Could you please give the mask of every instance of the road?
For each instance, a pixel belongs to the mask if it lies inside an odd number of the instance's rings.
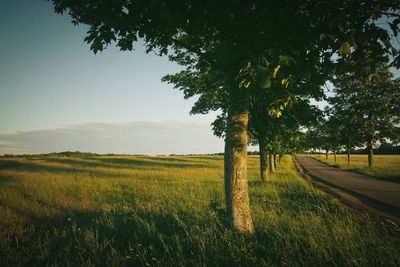
[[[328,184],[337,187],[355,195],[366,198],[375,202],[379,205],[382,205],[382,208],[386,210],[392,210],[391,215],[398,217],[400,209],[400,183],[396,183],[377,179],[369,176],[339,169],[340,168],[331,167],[312,158],[307,156],[295,156],[298,162],[308,175],[314,179],[318,179]]]

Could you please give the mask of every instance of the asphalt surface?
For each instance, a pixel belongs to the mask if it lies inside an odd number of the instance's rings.
[[[347,191],[352,192],[375,201],[388,205],[396,209],[400,209],[400,183],[396,183],[377,179],[369,176],[339,169],[340,168],[331,167],[312,158],[307,156],[297,156],[296,158],[298,162],[307,173],[312,177],[317,178],[327,183],[346,190]]]

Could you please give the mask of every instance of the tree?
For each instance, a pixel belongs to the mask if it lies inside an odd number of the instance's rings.
[[[354,133],[347,136],[351,137],[356,134],[360,136],[361,140],[366,144],[368,151],[368,166],[373,168],[373,149],[378,139],[383,143],[385,138],[396,138],[396,124],[400,124],[400,79],[394,79],[389,67],[385,64],[381,62],[373,72],[368,68],[364,68],[364,71],[350,72],[337,76],[334,82],[335,88],[335,95],[330,101],[333,105],[333,109],[337,110],[346,115],[341,117]]]
[[[162,0],[158,1],[128,0],[51,0],[57,13],[69,12],[75,24],[83,23],[90,26],[85,41],[91,44],[91,48],[95,53],[102,50],[114,41],[121,49],[132,50],[134,42],[143,37],[148,52],[153,51],[161,55],[172,54],[171,60],[179,61],[187,66],[186,72],[193,76],[197,73],[210,75],[212,82],[214,77],[222,77],[223,84],[217,87],[207,84],[203,87],[188,89],[187,91],[211,96],[217,91],[225,91],[228,96],[227,119],[227,128],[225,142],[224,172],[226,205],[229,221],[234,228],[242,232],[254,232],[250,211],[247,180],[247,130],[250,96],[249,86],[255,82],[267,89],[271,83],[273,71],[280,65],[293,61],[299,66],[306,63],[316,64],[322,61],[330,62],[332,54],[338,51],[343,55],[349,55],[358,52],[357,56],[371,55],[381,57],[390,52],[389,32],[376,27],[374,20],[384,15],[394,18],[395,27],[391,28],[397,34],[397,22],[400,18],[396,12],[397,3],[388,1],[383,3],[364,0],[330,1],[299,1],[295,3],[291,1],[226,1]],[[292,69],[288,67],[281,70],[283,76],[282,83],[291,83]],[[398,55],[396,53],[394,62],[399,65]],[[254,80],[251,73],[260,73]],[[305,57],[313,60],[305,61]]]
[[[324,83],[327,71],[322,64],[309,64],[309,68],[304,68],[305,64],[302,64],[303,68],[296,70],[291,77],[292,82],[288,85],[283,76],[282,81],[272,80],[267,88],[262,87],[262,84],[254,83],[248,85],[250,92],[249,120],[248,127],[251,137],[249,143],[258,144],[260,148],[260,176],[262,181],[266,181],[268,178],[267,166],[272,174],[277,166],[276,159],[276,155],[280,153],[279,161],[283,154],[284,143],[288,141],[298,128],[312,118],[318,118],[314,109],[310,109],[308,101],[302,98],[307,97],[322,98],[322,92],[320,88]],[[219,137],[224,137],[226,133],[227,117],[227,95],[211,89],[209,85],[213,85],[214,88],[222,87],[223,81],[218,81],[218,77],[213,77],[198,71],[194,73],[186,70],[174,75],[166,75],[163,80],[173,83],[178,88],[184,90],[186,97],[192,97],[193,88],[202,88],[203,93],[201,94],[199,99],[192,108],[192,113],[206,113],[210,110],[222,109],[222,113],[213,123],[214,134]],[[277,78],[279,74],[280,65],[277,66],[272,74],[273,78]],[[259,73],[255,72],[249,75],[251,80],[256,80]],[[282,59],[281,65],[287,67],[292,62]],[[246,67],[242,72],[247,72],[252,68]],[[303,90],[306,85],[308,90]],[[308,57],[303,60],[309,60]]]
[[[318,128],[316,131],[317,144],[318,143],[319,143],[321,148],[325,150],[325,159],[328,159],[329,152],[332,148],[330,140],[329,132],[328,127],[327,118],[322,118],[319,122]]]
[[[302,141],[303,143],[303,149],[312,149],[313,151],[318,150],[318,151],[325,150],[325,158],[328,159],[329,152],[331,149],[331,145],[328,128],[327,118],[320,114],[315,120],[306,127],[307,130],[304,137]]]
[[[319,116],[317,108],[310,105],[309,101],[298,96],[289,95],[285,97],[271,97],[271,93],[267,92],[264,97],[257,97],[252,102],[249,117],[249,130],[256,140],[259,145],[260,153],[260,164],[261,180],[267,180],[267,165],[271,174],[277,166],[276,161],[276,155],[279,154],[279,161],[282,156],[285,149],[290,150],[290,144],[299,133],[299,128],[307,126]],[[278,99],[278,103],[271,103],[271,99]],[[269,163],[266,162],[267,158],[267,154],[269,154]]]
[[[333,116],[330,116],[325,122],[325,126],[324,128],[326,132],[325,141],[326,142],[328,147],[331,148],[334,155],[334,162],[338,161],[337,160],[336,154],[339,149],[340,149],[341,143],[340,132],[341,128],[341,124],[337,117]]]
[[[351,162],[351,150],[358,146],[362,146],[362,126],[358,122],[357,118],[359,114],[352,108],[356,107],[346,101],[345,95],[337,94],[334,96],[329,98],[328,100],[332,106],[329,109],[330,116],[336,121],[335,126],[337,129],[337,133],[338,143],[343,146],[346,150],[347,154],[347,162],[349,166]]]

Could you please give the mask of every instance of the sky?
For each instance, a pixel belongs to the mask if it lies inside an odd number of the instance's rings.
[[[43,153],[67,151],[79,151],[103,153],[146,154],[152,155],[165,154],[213,153],[222,152],[224,147],[223,140],[213,137],[210,124],[218,113],[190,116],[189,112],[195,99],[185,100],[182,92],[161,81],[163,75],[177,73],[181,68],[167,58],[145,53],[141,42],[136,43],[134,52],[124,52],[113,46],[96,55],[91,52],[89,46],[83,40],[86,35],[87,27],[83,25],[73,26],[68,15],[62,16],[54,13],[52,6],[47,0],[0,0],[1,5],[0,12],[0,155],[5,154]],[[312,102],[322,107],[327,104]]]
[[[82,25],[74,26],[67,15],[62,16],[54,13],[51,4],[44,0],[1,0],[0,17],[0,154],[44,153],[76,150],[99,153],[155,154],[214,153],[223,151],[223,140],[213,137],[210,125],[217,113],[190,116],[189,111],[195,99],[184,100],[183,93],[160,81],[164,75],[178,72],[181,68],[166,58],[145,53],[141,43],[137,43],[133,52],[123,52],[113,46],[96,55],[91,52],[88,44],[83,42],[88,27]]]

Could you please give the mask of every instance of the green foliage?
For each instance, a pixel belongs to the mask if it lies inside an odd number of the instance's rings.
[[[306,182],[297,176],[290,157],[285,157],[280,167],[267,184],[260,184],[258,176],[258,157],[249,157],[250,198],[254,204],[252,208],[256,230],[253,236],[242,235],[228,229],[225,224],[222,173],[223,158],[219,156],[163,157],[100,156],[91,157],[42,157],[0,158],[0,266],[7,266],[105,266],[236,266],[265,266],[288,265],[317,266],[364,266],[375,265],[396,266],[400,264],[398,249],[400,243],[399,226],[343,206],[330,196],[309,186]]]
[[[338,52],[342,55],[350,55],[351,53],[351,46],[349,42],[343,42],[338,50]]]
[[[257,143],[274,153],[290,153],[299,147],[299,136],[302,135],[301,128],[306,127],[314,123],[320,115],[318,108],[310,104],[309,100],[298,97],[293,97],[290,95],[276,95],[276,91],[281,92],[283,91],[279,88],[275,91],[273,87],[270,91],[264,92],[260,90],[260,94],[252,97],[249,119],[249,130],[253,139],[253,144]]]
[[[334,82],[335,89],[334,90],[335,95],[328,100],[332,105],[330,112],[332,115],[341,125],[341,131],[336,136],[342,135],[342,144],[348,146],[352,147],[356,144],[379,141],[384,142],[386,138],[391,138],[395,140],[398,138],[396,125],[400,123],[400,79],[394,79],[389,67],[385,64],[379,64],[375,70],[371,70],[367,66],[363,68],[362,72],[355,70],[337,76]]]

